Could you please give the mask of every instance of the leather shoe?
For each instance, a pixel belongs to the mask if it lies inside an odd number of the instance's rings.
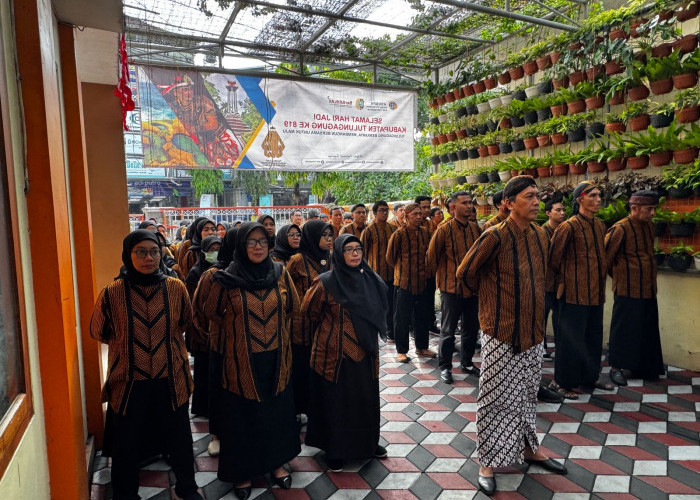
[[[546,388],[540,386],[538,390],[537,399],[540,401],[547,403],[562,403],[565,398],[556,392]]]
[[[408,355],[402,353],[398,353],[397,356],[397,362],[404,363],[406,363],[410,361],[410,357],[406,356]]]
[[[474,365],[468,366],[463,366],[463,365],[459,368],[465,373],[477,376],[478,377],[481,373],[479,368]]]
[[[442,381],[443,381],[448,384],[453,384],[453,377],[451,371],[448,369],[443,369],[440,376]]]
[[[429,349],[416,349],[416,355],[420,357],[434,358],[438,355],[435,352]]]
[[[487,495],[492,495],[496,490],[496,484],[495,477],[491,476],[492,477],[483,476],[479,474],[478,479],[478,483],[479,489],[483,491]]]
[[[568,473],[568,471],[566,467],[558,462],[550,458],[544,460],[540,460],[526,459],[525,462],[531,465],[535,464],[551,472],[564,475]]]
[[[287,475],[282,477],[273,477],[273,480],[276,485],[283,489],[290,489],[292,485],[292,478],[291,473]]]
[[[247,500],[250,496],[252,492],[252,485],[247,485],[249,486],[241,487],[234,487],[234,492],[236,496],[239,500]]]
[[[619,386],[628,386],[627,380],[623,373],[621,369],[610,370],[610,380],[614,383]]]

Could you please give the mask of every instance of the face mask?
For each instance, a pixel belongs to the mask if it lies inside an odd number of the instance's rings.
[[[206,261],[212,264],[216,263],[218,258],[218,251],[214,251],[212,252],[204,252]]]

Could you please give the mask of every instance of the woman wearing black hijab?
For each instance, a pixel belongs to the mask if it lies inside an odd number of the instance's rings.
[[[273,250],[275,243],[276,224],[274,219],[271,215],[265,214],[260,217],[257,222],[264,226],[270,238],[270,242],[269,249],[270,253]]]
[[[152,230],[136,230],[124,238],[122,257],[124,267],[120,276],[100,292],[92,316],[89,332],[93,338],[109,345],[109,370],[103,393],[103,400],[109,403],[103,453],[112,457],[112,483],[114,500],[139,498],[139,463],[151,444],[158,443],[158,451],[169,454],[177,482],[175,489],[178,496],[188,500],[200,499],[194,477],[192,439],[189,421],[188,404],[193,385],[183,335],[192,318],[190,301],[183,283],[164,274],[160,268],[161,251],[158,238]]]
[[[280,228],[275,237],[274,249],[271,254],[272,257],[275,262],[280,262],[286,265],[290,258],[299,251],[301,234],[301,229],[295,224],[287,224]]]
[[[294,282],[298,296],[302,300],[313,281],[318,275],[330,269],[330,251],[333,239],[333,229],[330,224],[317,220],[309,220],[302,228],[301,235],[300,251],[288,260],[287,269]],[[311,340],[314,332],[315,324],[306,317],[298,314],[292,318],[292,338],[293,360],[292,378],[294,386],[294,396],[300,421],[304,423],[302,415],[307,414],[308,402],[309,363],[311,351]]]
[[[219,480],[234,483],[236,496],[241,499],[249,498],[251,491],[251,479],[270,472],[275,483],[286,489],[291,488],[291,476],[283,466],[300,452],[299,429],[296,423],[292,388],[289,383],[292,357],[288,328],[289,317],[299,310],[299,301],[290,277],[282,264],[273,262],[268,253],[268,234],[263,226],[255,222],[243,223],[239,229],[234,259],[226,269],[215,273],[211,287],[202,309],[205,317],[218,326],[223,356],[223,372],[220,381],[222,387],[219,404],[220,418],[227,423],[219,428],[221,443],[218,472]]]
[[[208,236],[216,234],[216,224],[213,220],[206,218],[201,218],[197,224],[195,229],[191,237],[189,248],[182,254],[178,262],[180,267],[179,272],[183,277],[183,281],[188,276],[189,271],[197,261],[202,240]]]
[[[188,273],[183,273],[179,270],[183,269],[184,258],[192,242],[192,239],[195,232],[200,221],[206,219],[206,217],[198,217],[187,226],[182,242],[178,249],[178,273],[183,281],[186,277]]]
[[[380,334],[386,331],[387,288],[383,281],[369,266],[363,258],[363,248],[359,239],[351,234],[342,234],[334,242],[332,259],[333,269],[320,275],[314,282],[303,300],[302,315],[317,325],[312,342],[309,405],[309,418],[306,436],[306,445],[321,448],[326,452],[328,465],[331,471],[338,472],[342,470],[344,460],[386,456],[386,449],[379,445],[380,414],[378,374],[378,339]]]
[[[231,225],[227,222],[221,221],[217,223],[216,228],[217,235],[222,239],[223,239],[226,233],[227,230],[231,228]]]

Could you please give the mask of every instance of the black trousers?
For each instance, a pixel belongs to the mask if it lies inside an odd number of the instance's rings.
[[[428,349],[428,329],[430,325],[430,309],[433,308],[433,301],[429,287],[427,287],[420,293],[415,295],[404,289],[395,287],[394,334],[397,353],[406,354],[409,348],[409,323],[413,313],[415,324],[415,343],[416,349]]]
[[[388,308],[386,316],[387,334],[388,339],[394,339],[394,335],[393,333],[394,327],[393,323],[394,313],[394,293],[395,295],[393,281],[384,281],[388,289],[387,294]]]
[[[572,389],[582,385],[591,385],[595,383],[599,376],[601,361],[603,333],[603,305],[590,306],[570,304],[563,300],[559,300],[559,326],[557,334],[557,351],[554,380],[557,384],[567,389]]]
[[[559,321],[559,309],[558,300],[556,296],[556,292],[545,292],[545,331],[546,333],[546,326],[548,321],[550,310],[552,314],[552,325],[555,341],[556,344],[557,338],[557,333]],[[544,343],[545,350],[547,348],[546,335],[545,333]]]
[[[428,324],[429,328],[436,324],[435,301],[436,281],[435,277],[430,277],[432,278],[427,278],[427,287],[428,291],[426,292],[429,296],[428,300],[430,305],[429,306],[429,315]]]
[[[461,316],[462,322],[460,365],[465,366],[471,366],[476,344],[479,329],[478,310],[478,297],[464,298],[456,294],[447,292],[441,292],[441,315],[442,313],[439,347],[438,364],[441,369],[452,368],[452,358],[455,347],[455,331]]]
[[[161,442],[170,458],[176,481],[175,492],[182,499],[197,492],[194,471],[194,460],[192,438],[187,403],[174,410],[172,408],[167,378],[134,382],[130,395],[125,415],[114,415],[114,432],[111,475],[114,500],[139,500],[139,464],[141,457],[140,449],[143,443],[149,440],[149,429],[158,431],[161,435]]]

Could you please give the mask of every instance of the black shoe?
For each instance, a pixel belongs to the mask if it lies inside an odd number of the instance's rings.
[[[383,446],[379,445],[378,444],[375,450],[374,455],[376,458],[386,458],[388,454],[387,450]]]
[[[543,357],[547,359],[552,359],[552,357],[551,353],[547,352],[543,354]]]
[[[546,388],[540,386],[538,390],[537,399],[540,401],[547,403],[563,403],[565,398],[556,392]]]
[[[429,332],[431,333],[439,335],[440,333],[440,328],[434,323],[431,327],[430,325]]]
[[[609,375],[612,382],[619,386],[626,386],[628,385],[627,380],[624,375],[622,371],[623,370],[616,369],[615,370],[611,370]]]
[[[328,469],[331,472],[342,472],[343,468],[343,464],[342,460],[335,460],[327,459]]]
[[[491,476],[492,477],[483,476],[479,474],[478,479],[478,483],[479,489],[487,495],[492,495],[496,490],[496,484],[495,477]]]
[[[525,459],[525,462],[531,465],[535,464],[549,471],[557,474],[566,475],[568,472],[566,467],[558,462],[550,458],[542,460]]]
[[[292,478],[291,473],[287,475],[282,477],[273,477],[273,482],[281,488],[284,489],[290,489],[292,485]]]
[[[448,384],[453,384],[454,380],[450,369],[447,368],[442,370],[440,376],[441,380]]]
[[[467,366],[461,365],[460,367],[463,372],[469,374],[477,376],[477,377],[480,376],[481,372],[479,368],[473,365]]]
[[[239,500],[247,500],[250,496],[252,492],[252,485],[249,485],[245,487],[234,487],[233,490],[236,496]]]

